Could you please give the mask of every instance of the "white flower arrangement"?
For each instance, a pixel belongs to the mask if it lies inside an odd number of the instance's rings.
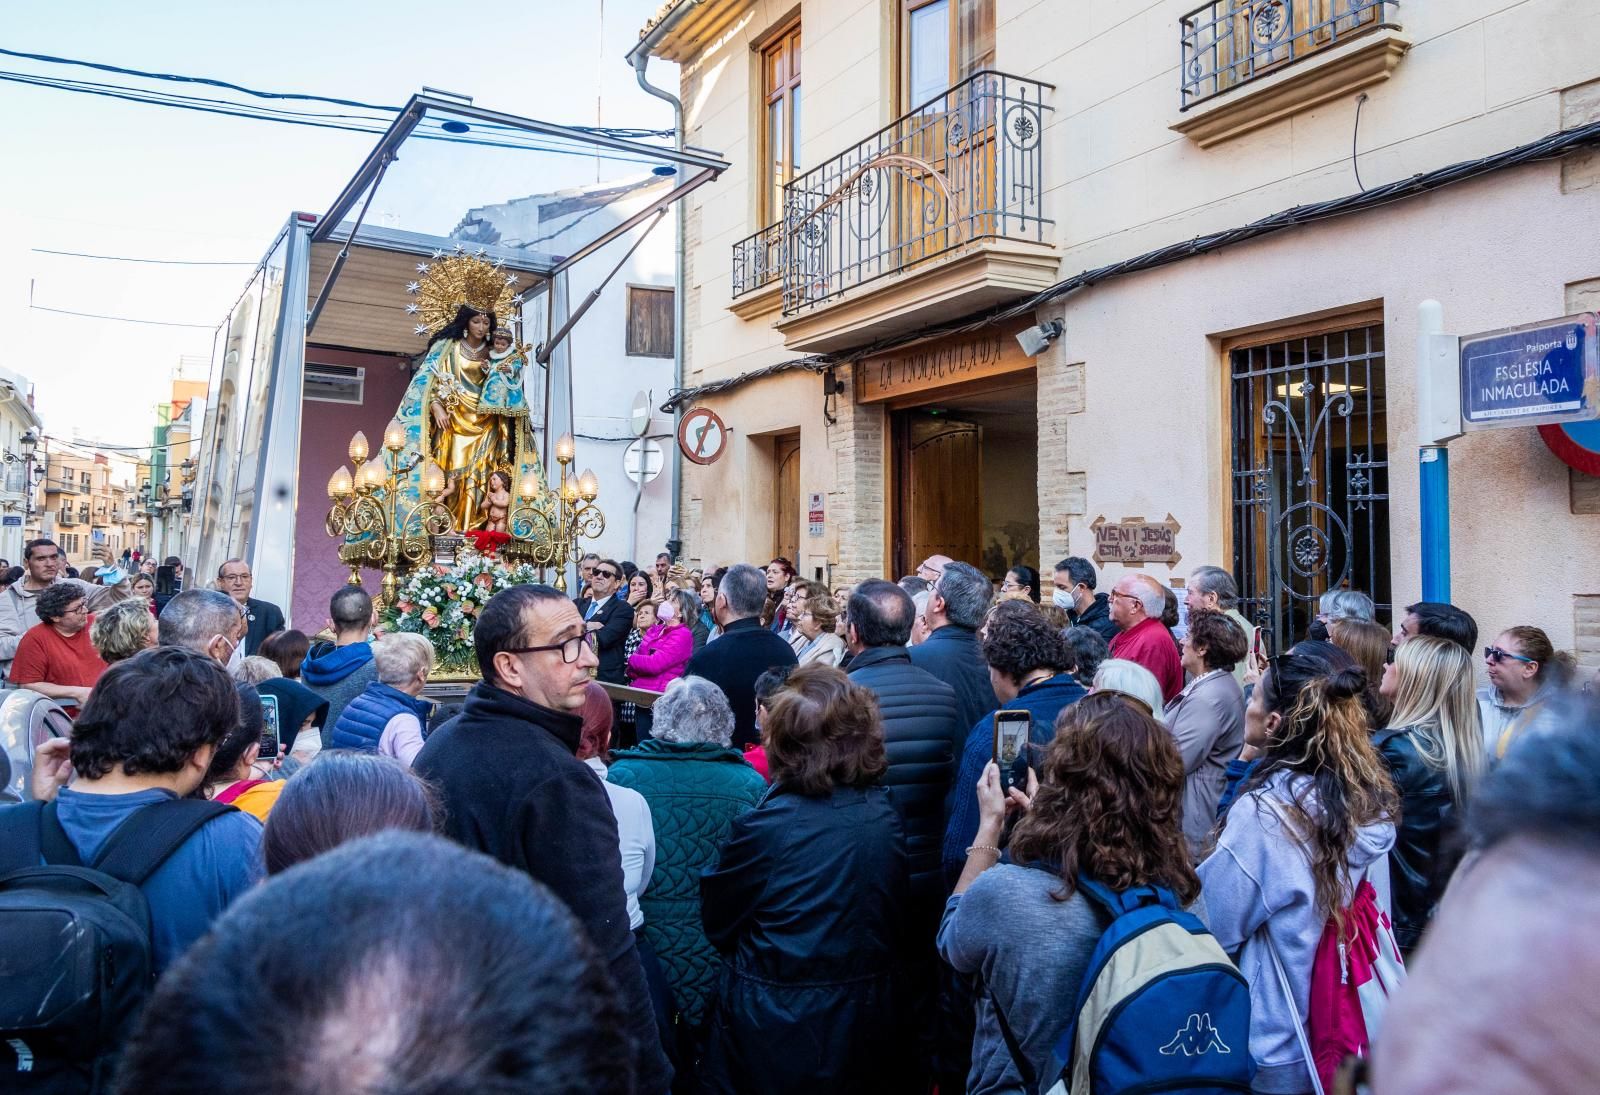
[[[473,552],[464,552],[453,567],[423,565],[397,586],[395,603],[388,609],[387,622],[390,630],[416,633],[428,638],[434,647],[439,666],[445,669],[473,668],[473,640],[477,616],[495,594],[516,585],[538,583],[538,569],[528,564],[509,565]]]

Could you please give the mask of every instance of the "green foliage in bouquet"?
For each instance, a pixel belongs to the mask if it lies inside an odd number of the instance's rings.
[[[494,594],[516,585],[538,583],[538,569],[528,564],[511,565],[476,554],[462,557],[453,567],[427,565],[418,569],[398,585],[395,602],[385,613],[386,630],[420,633],[434,645],[439,671],[476,671],[473,640],[477,617]]]

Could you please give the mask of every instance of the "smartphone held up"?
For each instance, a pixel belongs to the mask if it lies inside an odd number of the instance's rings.
[[[994,737],[992,758],[999,771],[1002,791],[1007,793],[1014,786],[1026,789],[1030,740],[1032,727],[1032,713],[1024,710],[998,710],[994,716]]]

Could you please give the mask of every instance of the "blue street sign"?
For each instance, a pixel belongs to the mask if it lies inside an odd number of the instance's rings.
[[[1523,426],[1593,419],[1600,415],[1600,374],[1597,370],[1596,318],[1591,312],[1558,320],[1463,337],[1460,343],[1460,379],[1463,428],[1468,430],[1512,426]]]
[[[19,515],[5,515],[3,518],[3,527],[20,527],[23,523],[23,518]]]

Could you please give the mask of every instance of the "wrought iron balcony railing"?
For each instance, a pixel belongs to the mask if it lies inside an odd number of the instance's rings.
[[[784,239],[782,223],[774,223],[734,244],[732,258],[732,295],[735,299],[779,279],[782,274],[782,250]]]
[[[1390,23],[1399,0],[1212,0],[1180,19],[1182,54],[1181,108],[1188,108],[1305,57]]]
[[[734,296],[781,276],[782,313],[790,316],[881,277],[902,271],[982,240],[1009,239],[1046,242],[1050,221],[1043,216],[1043,134],[1049,109],[1043,98],[1052,85],[991,71],[975,74],[843,152],[797,177],[785,187],[785,219],[734,245]]]

